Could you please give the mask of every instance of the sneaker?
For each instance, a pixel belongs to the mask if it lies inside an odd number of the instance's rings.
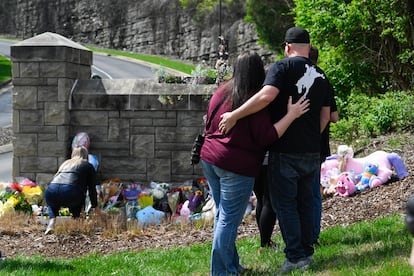
[[[278,250],[280,246],[280,243],[272,241],[270,241],[268,245],[266,247],[276,250]]]
[[[280,244],[277,242],[270,241],[269,243],[264,246],[260,247],[257,252],[258,255],[260,255],[263,250],[266,249],[271,249],[276,251],[277,252],[281,251],[279,250],[280,248]]]
[[[312,256],[310,256],[302,258],[296,262],[292,262],[287,259],[285,261],[282,265],[278,272],[280,274],[285,274],[290,272],[293,270],[307,270],[310,266],[310,265],[314,263]]]
[[[50,219],[46,230],[45,233],[46,235],[53,232],[55,225],[55,218],[51,218],[53,219]]]

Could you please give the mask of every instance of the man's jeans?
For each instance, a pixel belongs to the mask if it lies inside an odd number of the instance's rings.
[[[209,163],[202,160],[203,172],[208,181],[210,190],[212,193],[215,203],[216,211],[214,223],[214,234],[212,250],[210,275],[238,275],[238,271],[240,267],[239,258],[235,243],[237,236],[237,230],[242,220],[251,194],[253,189],[255,178],[244,176],[221,169]]]
[[[82,208],[85,202],[85,197],[79,187],[75,185],[64,184],[60,184],[50,183],[45,192],[45,200],[48,206],[49,218],[54,218],[58,216],[60,207],[68,207],[74,218],[79,217]]]
[[[270,190],[272,205],[277,215],[283,239],[286,245],[285,251],[286,257],[290,262],[295,262],[304,257],[311,256],[314,252],[312,244],[313,242],[314,220],[313,207],[313,186],[315,178],[319,168],[319,153],[281,153],[269,152],[269,180],[271,181]]]

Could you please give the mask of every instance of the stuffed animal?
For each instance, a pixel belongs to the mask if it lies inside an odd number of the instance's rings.
[[[333,171],[336,167],[340,173],[345,171],[354,173],[356,175],[363,173],[364,163],[367,162],[378,163],[378,169],[376,175],[370,180],[370,188],[376,187],[387,182],[391,177],[394,169],[398,178],[401,179],[409,175],[403,161],[399,155],[395,153],[388,153],[384,151],[376,151],[365,157],[361,158],[353,158],[349,151],[345,151],[344,156],[338,155],[328,157],[325,162],[322,163],[321,168],[321,185],[324,181],[326,184],[326,179],[332,177],[329,173]],[[342,170],[339,168],[342,162]]]
[[[138,226],[145,227],[143,226],[156,225],[160,225],[161,223],[161,219],[165,217],[165,213],[161,211],[155,209],[151,206],[148,206],[141,210],[140,210],[136,213],[136,217],[138,221]]]
[[[344,172],[339,175],[336,187],[337,195],[347,197],[352,195],[356,192],[355,181],[354,179],[355,177],[352,173],[348,172]]]
[[[375,179],[374,177],[378,171],[378,164],[367,161],[364,164],[362,173],[358,175],[359,181],[356,186],[357,191],[363,191],[366,189],[371,187],[371,182]]]

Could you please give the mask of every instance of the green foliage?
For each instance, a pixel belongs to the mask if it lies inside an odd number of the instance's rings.
[[[284,34],[287,28],[293,25],[293,17],[290,11],[294,4],[289,1],[260,0],[246,0],[246,14],[245,21],[254,23],[259,39],[259,43],[267,46],[273,50],[280,50],[280,45],[284,39]]]
[[[357,140],[364,139],[368,139],[392,132],[400,131],[406,127],[412,125],[414,121],[414,111],[412,107],[414,103],[414,95],[401,91],[393,91],[373,97],[362,94],[353,93],[346,101],[338,101],[338,107],[341,118],[337,123],[331,125],[331,137],[336,140],[349,144]]]
[[[308,29],[311,35],[311,42],[320,49],[321,57],[321,66],[332,80],[338,94],[342,98],[352,91],[373,95],[382,93],[389,90],[408,90],[413,83],[414,63],[414,27],[413,4],[404,0],[373,0],[361,1],[335,0],[295,0],[296,25],[302,26]]]
[[[11,61],[5,57],[0,55],[0,83],[9,79],[11,79]]]
[[[194,21],[197,26],[203,26],[207,22],[209,17],[213,15],[214,17],[215,12],[219,11],[220,0],[180,0],[181,6],[188,11],[194,14]],[[229,9],[234,10],[231,8],[236,0],[221,0],[221,4],[222,10]],[[240,6],[237,6],[238,10],[240,10]],[[223,16],[222,20],[225,21],[225,19]]]

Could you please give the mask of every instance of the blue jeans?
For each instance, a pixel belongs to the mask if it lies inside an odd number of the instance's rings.
[[[216,211],[214,222],[214,234],[211,257],[211,267],[210,271],[211,275],[238,275],[240,267],[239,256],[237,251],[235,242],[237,237],[237,230],[242,220],[251,194],[253,189],[255,178],[244,176],[224,170],[220,168],[202,160],[201,163],[203,168],[203,172],[208,181],[209,187],[215,203]]]
[[[68,207],[74,218],[78,218],[83,207],[85,202],[85,195],[79,187],[75,185],[63,184],[58,184],[52,183],[48,185],[44,195],[46,203],[47,203],[48,207],[49,218],[54,218],[58,216],[60,207]]]
[[[299,259],[313,255],[314,251],[313,246],[314,217],[313,208],[313,188],[314,180],[319,169],[319,153],[303,153],[291,154],[270,152],[269,157],[269,178],[271,182],[270,189],[271,201],[279,222],[280,229],[286,246],[284,251],[287,259],[292,262],[297,262]]]

